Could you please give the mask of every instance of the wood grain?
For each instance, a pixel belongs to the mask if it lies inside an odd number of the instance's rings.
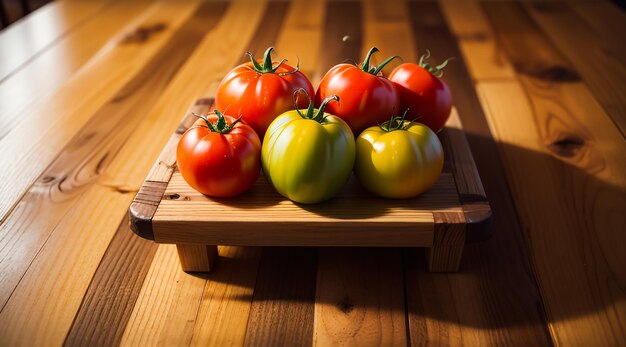
[[[626,317],[626,307],[619,298],[625,293],[619,289],[625,277],[620,267],[626,260],[613,246],[624,242],[621,231],[626,225],[623,206],[626,199],[626,180],[615,172],[625,172],[624,159],[626,152],[622,135],[583,83],[545,82],[521,74],[520,79],[498,83],[480,83],[479,88],[489,116],[494,135],[501,142],[500,149],[507,163],[507,171],[529,243],[553,338],[557,344],[618,344],[626,339],[620,327]],[[510,59],[520,59],[516,43],[520,27],[528,34],[524,38],[528,44],[547,40],[521,8],[510,6],[501,11],[491,3],[484,7]],[[502,114],[511,110],[515,108],[514,123],[502,124]],[[506,106],[498,99],[505,92],[508,102]],[[547,245],[558,240],[559,244],[557,250]],[[563,235],[580,235],[580,238],[564,238]],[[543,65],[548,66],[555,61],[545,60]],[[511,21],[516,21],[520,26],[511,27]],[[546,206],[559,206],[548,212]],[[560,198],[569,195],[568,199]]]
[[[122,37],[118,37],[109,48],[90,62],[89,67],[82,70],[38,108],[27,114],[24,121],[20,123],[0,141],[0,149],[7,154],[0,157],[0,220],[4,220],[7,214],[35,180],[76,134],[81,129],[87,124],[93,114],[114,96],[164,45],[175,31],[194,10],[198,4],[191,2],[184,5],[165,3],[155,5],[127,29],[126,33],[134,31],[142,25],[147,26],[156,23],[167,23],[167,29],[153,35],[141,44],[122,44]],[[52,113],[56,117],[48,117]]]
[[[218,255],[218,250],[216,245],[191,245],[179,244],[177,247],[181,268],[186,272],[209,272],[214,268]]]
[[[595,97],[620,130],[623,136],[626,137],[626,95],[621,91],[626,90],[626,55],[623,49],[614,50],[613,45],[607,41],[588,25],[570,8],[564,4],[555,3],[551,4],[535,4],[526,6],[532,17],[545,32],[553,45],[563,52],[563,53],[576,69]]]
[[[158,247],[153,242],[135,237],[128,229],[126,222],[122,221],[106,251],[92,279],[64,343],[67,346],[82,346],[90,344],[101,345],[115,345],[119,344],[130,316]]]
[[[325,248],[319,250],[318,262],[313,346],[345,345],[376,346],[407,346],[407,341],[404,308],[403,271],[401,253],[400,249],[367,248],[363,249]]]
[[[434,212],[433,214],[436,224],[434,234],[432,247],[427,249],[428,265],[429,272],[458,272],[465,243],[466,233],[465,219],[464,214],[460,211],[456,212]]]
[[[317,248],[277,247],[265,247],[263,251],[263,255],[259,267],[244,345],[249,346],[272,346],[286,344],[293,346],[308,346],[312,344],[313,328],[316,272],[317,262]]]
[[[494,234],[490,241],[465,247],[459,275],[427,274],[420,252],[408,251],[404,257],[408,313],[411,342],[416,345],[429,340],[436,344],[462,344],[474,345],[519,344],[544,345],[552,343],[550,337],[545,328],[540,297],[525,253],[524,240],[517,221],[517,217],[495,141],[491,136],[488,125],[460,50],[438,5],[430,3],[409,3],[409,11],[414,35],[418,48],[430,48],[435,62],[447,57],[458,57],[446,69],[444,77],[455,97],[454,101],[485,189],[493,210],[494,222]],[[449,16],[447,2],[444,7],[450,21],[457,21]],[[489,286],[482,284],[489,278]]]
[[[182,273],[174,246],[161,245],[158,252],[122,339],[122,345],[164,344],[168,345],[201,341],[243,341],[250,302],[256,271],[254,267],[254,249],[231,249],[242,254],[233,258],[247,259],[230,267],[228,257],[230,248],[220,248],[220,260],[214,271],[207,277],[200,278]],[[214,30],[208,33],[179,72],[172,80],[162,99],[146,117],[145,130],[156,136],[132,138],[120,154],[124,156],[115,161],[108,173],[110,184],[139,188],[148,170],[154,162],[166,139],[178,124],[181,110],[200,94],[209,94],[225,73],[240,60],[248,39],[252,38],[261,20],[266,5],[261,2],[254,3],[239,1],[231,4]],[[232,326],[218,334],[205,330],[232,321]],[[214,42],[221,40],[230,48],[216,54]],[[212,56],[212,64],[206,64],[207,56]],[[136,152],[137,145],[146,149],[142,152]],[[238,28],[237,34],[232,31],[233,25]],[[205,281],[207,278],[222,282]],[[154,334],[152,329],[161,333]]]
[[[129,22],[139,16],[142,12],[147,10],[150,4],[146,2],[119,2],[103,9],[85,23],[67,33],[44,50],[39,52],[25,63],[23,67],[7,76],[0,84],[0,140],[17,124],[25,119],[24,115],[41,105],[46,99],[50,95],[64,84],[102,48],[110,38],[126,28]]]
[[[165,88],[169,80],[167,76],[175,72],[194,48],[194,37],[192,33],[203,19],[208,19],[206,8],[198,17],[189,21],[177,33],[173,40],[164,47],[141,72],[130,81],[107,103],[93,115],[93,120],[78,132],[59,157],[55,159],[15,208],[14,211],[0,227],[1,237],[0,265],[3,269],[0,290],[0,298],[3,305],[19,280],[35,256],[61,219],[71,210],[77,207],[76,203],[80,196],[94,185],[112,159],[141,122],[142,113],[147,112]],[[22,245],[19,249],[14,248],[16,244]],[[180,40],[185,36],[188,41]]]
[[[175,245],[160,245],[155,256],[132,313],[121,341],[120,346],[132,346],[187,344],[191,341],[194,323],[197,315],[198,307],[206,282],[205,278],[184,273],[181,269]]]
[[[18,25],[14,25],[0,32],[0,47],[20,47],[20,49],[6,49],[0,50],[0,84],[4,81],[6,77],[25,65],[36,55],[55,43],[61,37],[84,24],[108,6],[110,6],[110,2],[92,2],[61,1],[51,3],[27,17]],[[64,18],[60,22],[58,18]]]
[[[150,109],[150,103],[157,99],[167,83],[166,75],[177,69],[179,60],[185,58],[185,49],[177,44],[181,51],[176,51],[162,50],[145,69],[143,74],[139,74],[133,79],[107,103],[94,114],[94,120],[78,131],[65,148],[65,152],[58,156],[42,174],[36,183],[15,207],[12,213],[0,227],[1,236],[0,266],[7,271],[1,271],[0,301],[3,305],[28,266],[60,220],[74,207],[79,197],[91,187],[140,122],[141,113]],[[14,248],[18,244],[22,246],[18,249]],[[165,75],[153,73],[160,71]]]
[[[227,345],[238,346],[243,345],[248,324],[253,292],[259,266],[260,257],[262,252],[262,248],[242,247],[219,247],[220,259],[216,267],[208,277],[198,312],[192,340],[192,345],[217,345],[222,346]],[[251,322],[255,324],[259,322]]]
[[[299,205],[277,194],[261,175],[250,191],[238,197],[227,199],[209,198],[190,188],[179,172],[175,172],[170,181],[153,219],[154,239],[160,243],[192,243],[236,245],[344,245],[427,246],[432,244],[433,218],[432,211],[453,209],[460,206],[452,175],[445,172],[428,192],[416,198],[401,200],[387,200],[378,198],[364,191],[352,178],[340,195],[323,204],[311,205]]]

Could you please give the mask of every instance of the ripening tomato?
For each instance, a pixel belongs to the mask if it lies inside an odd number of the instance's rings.
[[[299,66],[294,68],[285,63],[285,59],[279,62],[272,62],[271,53],[274,48],[270,47],[265,52],[262,65],[248,52],[251,61],[236,67],[227,74],[218,86],[215,98],[216,109],[226,110],[231,114],[242,116],[244,121],[256,131],[259,137],[263,138],[265,131],[274,118],[282,113],[294,108],[292,101],[293,92],[301,88],[312,94],[314,90],[312,85],[308,78],[299,70]],[[301,101],[297,107],[306,108],[306,101]]]
[[[381,123],[399,111],[400,103],[399,95],[393,83],[379,73],[383,67],[398,56],[390,57],[377,67],[370,67],[370,57],[379,50],[374,47],[368,52],[364,61],[360,66],[349,64],[339,64],[330,69],[322,79],[316,94],[316,105],[320,105],[322,101],[330,95],[336,95],[340,97],[341,103],[328,105],[327,111],[343,119],[350,127],[355,135],[360,133],[366,127]]]
[[[262,163],[265,176],[272,186],[282,195],[295,202],[309,204],[317,203],[330,199],[339,193],[351,175],[355,156],[355,148],[354,137],[348,125],[341,119],[323,111],[331,100],[339,101],[338,96],[331,96],[324,100],[318,109],[314,109],[311,100],[307,110],[292,110],[284,113],[275,119],[269,127],[264,139],[262,147]]]
[[[183,135],[179,141],[177,149],[177,161],[178,167],[185,181],[193,188],[203,194],[215,197],[231,197],[242,193],[249,189],[256,180],[260,172],[260,157],[261,143],[258,136],[251,127],[237,119],[223,114],[217,110],[207,116],[196,116],[200,118]]]
[[[401,64],[393,70],[389,76],[389,80],[395,83],[400,96],[400,100],[401,110],[409,109],[408,119],[414,119],[430,127],[433,131],[438,132],[441,130],[448,119],[452,108],[452,98],[451,93],[446,83],[439,78],[444,74],[442,70],[448,63],[450,59],[445,60],[442,64],[433,67],[424,61],[430,57],[430,52],[427,50],[425,54],[421,56],[420,60],[418,64],[410,63]]]
[[[429,128],[422,124],[405,120],[406,111],[403,117],[396,117],[378,126],[371,127],[362,132],[356,141],[356,157],[354,169],[355,175],[360,183],[370,192],[379,196],[389,198],[409,198],[419,195],[431,187],[437,180],[442,170],[444,160],[442,146],[436,134]]]

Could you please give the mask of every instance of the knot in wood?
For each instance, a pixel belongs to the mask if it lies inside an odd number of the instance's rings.
[[[163,23],[156,23],[152,25],[147,25],[141,26],[137,28],[132,32],[125,36],[121,42],[122,44],[141,43],[148,41],[153,34],[164,30],[167,26]]]
[[[551,151],[560,156],[565,157],[571,157],[575,156],[578,151],[585,145],[585,140],[578,136],[570,134],[563,137],[553,142],[548,146]]]

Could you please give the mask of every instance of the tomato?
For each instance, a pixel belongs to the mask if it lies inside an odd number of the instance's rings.
[[[272,46],[265,51],[262,64],[255,59],[249,51],[250,62],[237,66],[226,75],[217,88],[215,103],[217,109],[226,110],[231,114],[241,115],[247,124],[251,126],[262,139],[267,128],[274,118],[284,112],[293,109],[292,96],[295,90],[302,88],[312,94],[314,90],[310,81],[303,73],[299,71],[299,67],[294,68],[285,63],[285,59],[279,62],[273,62],[271,58]],[[297,107],[306,108],[306,101],[301,101]]]
[[[429,128],[422,124],[405,120],[406,112],[405,116],[393,118],[379,126],[371,127],[362,132],[356,141],[356,158],[354,170],[356,178],[368,191],[379,196],[389,198],[409,198],[419,195],[431,187],[436,181],[442,171],[444,159],[442,146],[436,134]]]
[[[350,127],[355,135],[367,127],[384,122],[392,115],[399,112],[400,102],[398,93],[392,82],[379,74],[383,67],[397,56],[391,57],[376,67],[371,67],[369,62],[372,54],[379,50],[374,47],[368,53],[363,63],[359,66],[348,64],[339,64],[330,69],[322,79],[316,94],[316,105],[320,105],[323,100],[330,95],[339,95],[341,103],[328,105],[327,111],[343,119]]]
[[[314,109],[312,101],[309,101],[309,107],[305,110],[296,109],[283,113],[272,122],[265,136],[262,147],[262,164],[265,176],[271,185],[282,195],[295,202],[309,204],[325,201],[337,195],[350,177],[355,157],[355,146],[354,137],[348,125],[339,118],[323,111],[331,100],[339,101],[338,96],[331,96],[324,100],[318,109]]]
[[[442,69],[447,65],[449,59],[445,60],[442,64],[433,67],[424,61],[430,57],[430,52],[427,50],[425,54],[421,56],[419,64],[408,63],[402,64],[395,68],[388,77],[395,84],[400,96],[400,110],[410,110],[408,115],[409,119],[414,119],[430,127],[433,131],[437,132],[441,130],[448,119],[452,108],[452,98],[451,93],[446,83],[439,78],[443,75]]]
[[[260,159],[261,143],[258,136],[251,127],[237,119],[225,115],[216,110],[207,116],[196,116],[200,117],[183,135],[179,141],[177,149],[177,161],[178,167],[185,181],[193,188],[203,194],[215,197],[231,197],[242,193],[251,187],[260,173]]]

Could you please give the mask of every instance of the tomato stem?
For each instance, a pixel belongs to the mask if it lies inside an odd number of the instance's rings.
[[[275,47],[270,47],[265,51],[262,62],[262,65],[256,60],[251,52],[246,52],[250,59],[252,64],[255,71],[261,74],[270,73],[275,73],[282,64],[287,61],[287,59],[283,59],[274,66],[272,61],[271,54]],[[281,73],[280,76],[282,76],[295,73],[299,71],[299,57],[298,62],[296,69],[292,71]]]
[[[221,134],[228,133],[242,118],[241,116],[234,121],[229,125],[228,125],[224,116],[221,112],[216,109],[212,112],[219,117],[215,123],[211,123],[207,116],[199,115],[193,112],[192,115],[201,119],[205,122],[208,129],[212,132],[216,132]]]
[[[324,110],[329,102],[333,100],[339,102],[340,100],[339,96],[335,95],[330,96],[324,99],[318,109],[315,109],[312,100],[304,88],[298,88],[294,93],[294,108],[298,114],[304,119],[308,119],[313,120],[319,123],[323,123],[326,118],[324,115]],[[302,111],[298,108],[297,103],[298,94],[304,93],[308,100],[308,107],[306,113],[302,113]]]
[[[403,114],[402,116],[391,116],[390,120],[387,121],[381,124],[380,127],[383,131],[388,132],[394,131],[397,130],[404,130],[406,125],[405,118],[409,111],[408,107]]]
[[[361,65],[361,70],[368,73],[372,74],[376,76],[386,65],[394,59],[399,58],[401,58],[399,56],[395,55],[386,59],[386,60],[377,67],[374,67],[370,66],[370,63],[371,57],[374,53],[379,51],[376,47],[372,47],[368,52],[362,64]]]
[[[435,77],[440,78],[443,76],[443,70],[447,65],[450,61],[455,59],[454,57],[450,57],[445,60],[440,64],[435,66],[431,66],[431,65],[425,61],[430,58],[431,54],[427,48],[424,54],[420,56],[420,59],[418,65],[422,67],[429,72],[435,76]]]

